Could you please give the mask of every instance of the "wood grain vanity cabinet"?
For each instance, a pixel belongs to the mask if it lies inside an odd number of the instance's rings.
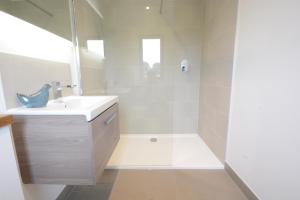
[[[22,179],[24,183],[44,184],[87,185],[92,185],[97,183],[119,139],[118,112],[118,104],[115,104],[101,114],[90,122],[86,121],[85,116],[76,115],[66,116],[53,116],[49,115],[45,116],[14,116],[14,122],[12,126],[17,155],[19,163]]]

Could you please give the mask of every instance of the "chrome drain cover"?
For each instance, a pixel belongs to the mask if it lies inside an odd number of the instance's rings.
[[[156,138],[150,138],[150,142],[157,142],[159,140]]]

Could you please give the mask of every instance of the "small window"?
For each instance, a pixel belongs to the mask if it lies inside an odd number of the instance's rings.
[[[143,63],[148,65],[151,69],[155,66],[160,64],[161,60],[161,40],[159,39],[143,39],[142,42],[142,47]]]
[[[89,51],[101,56],[102,58],[106,57],[104,55],[104,41],[102,40],[87,40],[87,47]]]

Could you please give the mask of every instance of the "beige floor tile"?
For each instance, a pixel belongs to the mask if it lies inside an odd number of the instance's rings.
[[[106,170],[101,180],[101,183],[95,186],[70,186],[70,192],[58,199],[62,200],[248,200],[241,191],[224,170],[119,170]]]
[[[183,170],[181,171],[176,171],[176,189],[177,193],[176,194],[177,200],[245,200],[247,199],[240,190],[226,173],[224,170]]]
[[[153,170],[146,171],[140,170],[127,170],[120,172],[111,193],[110,200],[245,200],[247,199],[240,190],[234,183],[224,170]]]
[[[110,200],[173,200],[176,198],[176,194],[174,193],[176,182],[176,178],[173,172],[165,170],[166,171],[154,171],[146,170],[148,171],[140,170],[128,170],[119,172],[119,176],[116,181],[112,191]]]

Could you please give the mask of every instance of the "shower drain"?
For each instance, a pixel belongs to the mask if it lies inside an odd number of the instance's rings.
[[[159,140],[156,138],[150,138],[150,142],[157,142]]]

